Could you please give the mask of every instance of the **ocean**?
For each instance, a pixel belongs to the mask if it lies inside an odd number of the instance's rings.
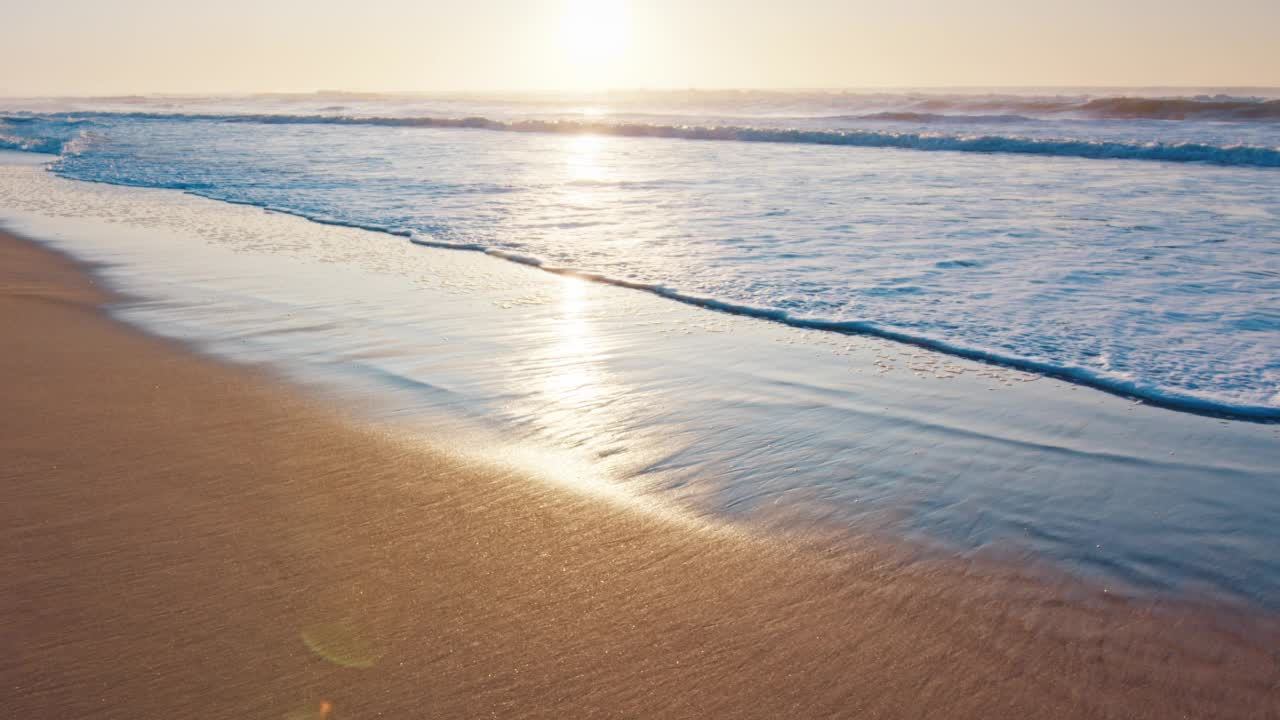
[[[71,253],[106,264],[108,278],[150,300],[119,309],[121,317],[235,359],[278,363],[303,379],[366,391],[399,421],[447,425],[478,447],[502,438],[514,458],[611,478],[604,486],[719,515],[801,512],[828,522],[875,524],[973,551],[1012,543],[1074,570],[1133,587],[1162,590],[1192,586],[1280,605],[1273,519],[1280,505],[1280,213],[1280,90],[1075,90],[835,92],[692,91],[503,96],[358,94],[0,100],[0,147],[40,157],[40,166],[7,164],[0,205],[19,226],[54,217]],[[88,217],[140,231],[102,236],[75,224]]]

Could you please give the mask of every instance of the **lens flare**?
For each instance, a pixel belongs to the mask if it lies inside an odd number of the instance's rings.
[[[307,648],[320,657],[342,667],[360,669],[371,668],[377,660],[370,645],[361,633],[349,624],[341,622],[333,622],[312,626],[302,632],[302,639]]]

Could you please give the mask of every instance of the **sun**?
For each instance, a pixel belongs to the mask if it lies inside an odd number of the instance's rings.
[[[628,17],[626,0],[565,0],[561,26],[561,45],[571,61],[579,65],[596,65],[616,60],[625,48],[628,37]]]

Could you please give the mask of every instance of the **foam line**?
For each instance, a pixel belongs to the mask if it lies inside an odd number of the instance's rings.
[[[119,113],[75,113],[63,117],[64,123],[91,119],[111,119],[235,123],[345,125],[465,129],[542,134],[582,134],[715,141],[841,146],[959,152],[1024,154],[1068,158],[1208,163],[1231,166],[1280,167],[1280,148],[1255,145],[1219,145],[1197,142],[1155,142],[1145,143],[1067,138],[1054,139],[992,134],[978,135],[860,130],[819,130],[779,129],[739,126],[674,125],[573,120],[535,120],[503,121],[480,117],[453,118],[437,117],[375,117],[318,115]],[[0,148],[19,149],[28,138],[0,135]],[[37,115],[0,116],[0,122],[29,121]]]

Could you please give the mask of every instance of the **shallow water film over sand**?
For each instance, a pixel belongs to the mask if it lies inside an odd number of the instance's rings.
[[[0,198],[9,224],[100,266],[103,277],[135,298],[115,305],[116,316],[238,362],[270,362],[298,380],[354,400],[373,417],[451,437],[454,446],[507,463],[579,491],[672,515],[744,520],[762,527],[871,527],[956,550],[1027,556],[1090,577],[1117,593],[1162,594],[1193,590],[1275,606],[1280,600],[1280,567],[1274,554],[1280,438],[1277,426],[1168,410],[1020,369],[988,365],[869,335],[844,335],[692,306],[649,293],[466,252],[426,247],[383,233],[323,224],[169,191],[67,181],[30,162],[3,167]]]
[[[0,626],[7,653],[1,666],[7,714],[20,718],[259,717],[293,720],[374,717],[830,717],[1071,718],[1274,717],[1278,626],[1264,615],[1132,599],[990,562],[926,556],[870,536],[754,533],[742,526],[640,508],[546,479],[571,477],[563,464],[539,475],[504,462],[500,444],[471,459],[446,427],[403,429],[353,418],[344,402],[301,396],[268,369],[231,367],[107,319],[99,304],[121,299],[65,258],[0,232],[0,381],[7,412],[0,414],[0,445],[8,502],[0,504]]]

